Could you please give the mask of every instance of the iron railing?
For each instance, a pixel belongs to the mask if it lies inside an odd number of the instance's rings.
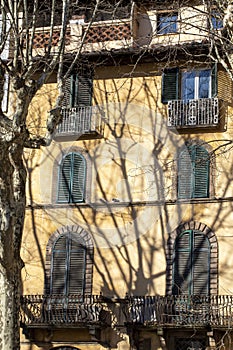
[[[204,98],[202,99],[194,99],[186,101],[182,100],[174,100],[168,101],[168,126],[189,127],[194,127],[217,126],[219,123],[219,98]]]
[[[98,106],[85,106],[83,107],[62,108],[62,113],[63,121],[58,125],[57,129],[56,134],[60,136],[65,135],[80,135],[95,132],[102,133],[103,114],[103,110]]]
[[[127,322],[137,324],[164,326],[174,326],[191,327],[196,326],[201,327],[206,326],[225,327],[223,328],[233,327],[233,295],[214,295],[210,296],[190,295],[182,295],[180,296],[170,296],[132,297],[128,299],[128,303]]]
[[[106,304],[101,296],[90,295],[90,296],[71,295],[67,296],[61,295],[29,295],[21,297],[21,324],[24,325],[67,325],[98,324],[107,325],[110,321],[110,315],[106,308]]]
[[[42,326],[55,325],[64,327],[97,324],[100,326],[117,326],[125,324],[150,326],[159,327],[209,327],[229,329],[233,327],[233,295],[222,295],[202,296],[198,295],[160,296],[127,297],[123,299],[108,299],[101,296],[87,296],[69,295],[71,296],[58,295],[36,296],[30,295],[28,296],[23,296],[21,302],[21,324],[28,326]]]

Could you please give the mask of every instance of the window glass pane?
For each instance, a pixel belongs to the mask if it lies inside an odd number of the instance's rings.
[[[208,70],[203,70],[199,72],[199,85],[198,98],[209,98],[210,92],[210,76],[211,72],[208,68]]]
[[[162,34],[173,33],[177,32],[177,14],[175,13],[170,13],[168,14],[162,14],[158,15],[158,23],[157,28],[158,34]]]
[[[182,100],[187,100],[194,99],[195,95],[195,71],[188,71],[182,73],[182,87],[181,96]]]
[[[221,18],[219,13],[217,11],[213,11],[212,13],[211,20],[213,28],[214,29],[221,29],[223,26],[223,22],[222,18]]]

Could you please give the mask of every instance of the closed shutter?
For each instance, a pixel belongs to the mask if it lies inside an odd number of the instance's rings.
[[[184,294],[188,294],[190,293],[191,271],[191,265],[190,242],[190,236],[189,232],[184,232],[186,233],[182,234],[176,242],[175,249],[174,271],[173,280],[173,294],[175,295]]]
[[[75,238],[71,241],[70,259],[69,278],[69,294],[81,294],[81,296],[84,292],[85,280],[86,256],[86,249],[83,242],[81,242]]]
[[[166,103],[171,100],[177,100],[178,98],[178,90],[179,76],[179,72],[178,68],[174,68],[170,69],[165,69],[162,76],[162,103]]]
[[[93,84],[92,78],[91,78],[87,76],[81,76],[77,74],[72,75],[66,79],[64,86],[64,95],[63,99],[62,106],[66,108],[84,106],[91,106],[92,102],[92,98]]]
[[[66,155],[62,162],[60,166],[59,173],[58,189],[57,200],[58,203],[75,203],[84,201],[85,188],[86,170],[86,163],[85,159],[81,154],[75,153],[71,153]]]
[[[73,154],[73,159],[72,180],[71,202],[75,203],[76,202],[83,202],[84,200],[85,185],[86,171],[86,162],[83,156],[79,154]]]
[[[55,243],[53,247],[52,259],[51,268],[51,281],[50,294],[62,294],[66,295],[71,294],[83,294],[85,287],[86,256],[86,248],[84,243],[82,239],[69,232],[67,234],[61,235]]]
[[[55,243],[53,250],[51,268],[52,266],[51,277],[51,282],[50,293],[53,294],[65,294],[66,292],[66,288],[67,266],[67,242],[66,235],[63,235],[59,237],[59,238]]]
[[[175,243],[174,252],[173,279],[173,288],[172,290],[174,295],[180,294],[184,294],[201,295],[199,294],[207,295],[209,292],[209,269],[210,251],[208,238],[201,232],[196,230],[188,230],[178,236]]]
[[[216,97],[218,92],[217,89],[218,84],[217,83],[217,64],[218,63],[214,64],[211,70],[211,89],[212,89],[211,93],[211,97]]]
[[[193,269],[193,281],[194,279],[193,288],[193,293],[194,295],[198,295],[202,294],[207,295],[209,292],[209,254],[210,250],[209,246],[209,242],[206,236],[198,231],[194,231],[193,234],[194,245],[193,248],[193,263],[192,261]]]
[[[66,203],[70,202],[71,187],[72,171],[72,166],[73,158],[72,153],[65,156],[60,166],[59,173],[58,189],[57,202],[60,203]]]
[[[178,198],[183,199],[187,199],[192,197],[192,193],[193,173],[193,169],[191,156],[188,148],[186,148],[180,153],[178,161]]]
[[[193,192],[193,198],[205,198],[209,196],[209,157],[208,153],[203,147],[197,146],[192,148],[192,152],[193,152],[192,156],[192,160],[194,165],[194,182],[193,187],[194,185]]]

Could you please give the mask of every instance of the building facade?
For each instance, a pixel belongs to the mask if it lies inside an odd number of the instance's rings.
[[[101,9],[92,23],[87,7],[74,14],[69,22],[65,52],[67,57],[82,45],[81,59],[71,70],[65,85],[62,106],[63,121],[58,127],[50,146],[39,150],[25,150],[25,159],[28,169],[28,199],[21,256],[25,263],[22,273],[21,323],[22,329],[21,348],[25,350],[124,349],[166,350],[205,349],[232,349],[233,303],[231,282],[233,266],[232,252],[232,155],[230,147],[232,136],[232,81],[226,68],[210,50],[213,43],[218,45],[217,38],[224,36],[224,23],[218,8],[188,1],[183,3],[146,2],[124,3]],[[46,113],[51,109],[58,93],[55,74],[35,97],[31,106],[29,118],[32,130],[44,132]],[[36,32],[34,54],[39,56],[46,44],[46,26]],[[56,37],[54,37],[54,52],[56,52]]]

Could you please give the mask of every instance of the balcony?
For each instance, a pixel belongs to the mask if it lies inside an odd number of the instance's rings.
[[[175,327],[190,328],[197,327],[201,328],[206,326],[214,328],[220,328],[225,329],[233,327],[233,295],[193,296],[184,295],[182,296],[159,296],[137,297],[130,297],[128,300],[127,323],[134,325],[141,325],[158,328],[168,328]]]
[[[99,327],[105,327],[110,324],[110,315],[106,308],[106,304],[101,296],[87,296],[73,295],[69,296],[59,295],[52,295],[48,296],[38,295],[29,295],[21,297],[21,324],[23,327],[38,328],[51,326],[56,327],[70,327],[81,328],[95,325]]]
[[[184,128],[196,128],[215,127],[219,126],[220,120],[219,114],[220,108],[220,102],[218,98],[205,98],[201,99],[193,99],[188,101],[180,100],[172,100],[168,102],[168,123],[167,121],[169,127]]]
[[[58,141],[83,139],[98,138],[103,137],[103,121],[104,113],[102,109],[98,106],[84,106],[86,107],[81,107],[63,108],[62,111],[63,120],[58,126],[55,134],[54,139]]]

